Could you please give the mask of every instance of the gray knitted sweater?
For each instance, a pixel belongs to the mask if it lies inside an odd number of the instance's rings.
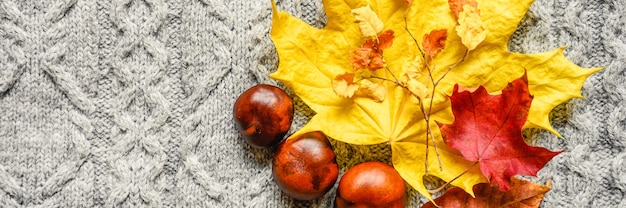
[[[77,0],[0,0],[0,207],[328,207],[332,205],[335,189],[319,200],[304,202],[293,200],[282,193],[271,179],[272,149],[256,149],[243,142],[232,121],[232,106],[237,95],[256,83],[280,84],[266,76],[277,68],[277,55],[269,36],[271,16],[270,1],[230,0],[103,0],[99,1]],[[565,139],[558,139],[544,131],[527,131],[534,145],[568,150],[553,159],[540,173],[536,181],[553,180],[553,188],[546,196],[542,207],[626,207],[626,152],[626,31],[626,2],[622,0],[537,0],[511,40],[510,50],[530,54],[568,45],[566,57],[582,67],[607,67],[589,78],[582,89],[583,99],[574,99],[556,108],[551,115],[552,123]],[[353,146],[333,141],[342,171],[359,162],[374,160],[389,161],[390,151],[385,145]],[[323,26],[325,18],[320,0],[285,0],[277,2],[279,7],[315,26]],[[296,97],[297,112],[292,131],[303,126],[313,113]],[[409,207],[416,207],[427,200],[408,188]]]

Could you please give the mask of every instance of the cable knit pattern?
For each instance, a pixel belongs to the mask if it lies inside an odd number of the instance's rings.
[[[69,206],[89,205],[91,201],[91,192],[90,183],[93,179],[90,172],[93,166],[88,162],[91,150],[88,138],[93,130],[91,122],[86,115],[91,113],[96,109],[84,91],[85,83],[91,81],[80,71],[89,70],[89,54],[94,48],[89,43],[81,42],[71,33],[89,33],[89,28],[79,14],[85,11],[88,4],[79,4],[75,1],[58,1],[51,4],[43,2],[31,3],[16,1],[3,1],[0,6],[2,44],[2,78],[0,82],[0,105],[2,128],[0,128],[0,182],[0,207],[51,207],[58,204]],[[67,202],[68,197],[75,199]],[[70,47],[77,51],[70,52]],[[76,55],[84,56],[77,59]]]
[[[251,86],[263,83],[285,87],[267,75],[276,70],[279,60],[269,35],[271,16],[271,1],[167,0],[107,0],[97,1],[75,0],[43,1],[0,0],[0,207],[332,207],[336,187],[319,200],[296,201],[283,194],[274,183],[271,174],[272,149],[254,149],[242,140],[232,120],[232,107],[237,96]],[[583,99],[575,99],[557,107],[551,114],[552,124],[566,139],[558,139],[543,130],[526,130],[533,144],[566,151],[552,160],[533,180],[542,182],[553,179],[553,188],[545,197],[542,207],[626,207],[626,33],[626,3],[622,0],[536,0],[510,40],[509,50],[522,53],[536,53],[567,45],[566,58],[584,67],[607,67],[589,78],[582,89]],[[342,172],[360,162],[376,160],[389,162],[391,153],[387,145],[354,146],[332,140]],[[281,0],[277,2],[279,8],[318,28],[323,27],[327,19],[320,1]],[[301,128],[314,113],[298,98],[294,97],[297,111],[291,131]],[[408,207],[417,207],[427,200],[408,187]],[[430,177],[431,183],[441,183]]]

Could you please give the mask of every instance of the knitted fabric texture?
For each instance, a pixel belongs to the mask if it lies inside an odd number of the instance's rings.
[[[251,86],[261,83],[283,86],[267,76],[277,68],[278,57],[269,36],[271,25],[271,5],[269,0],[252,1],[246,0],[106,0],[98,1],[76,0],[47,1],[0,0],[0,207],[332,207],[336,187],[320,199],[306,202],[293,200],[280,191],[271,176],[272,149],[255,149],[243,141],[232,119],[232,106],[238,95]],[[526,130],[532,144],[566,151],[553,159],[533,180],[540,182],[553,180],[553,189],[546,194],[542,207],[626,207],[626,152],[626,32],[626,2],[622,0],[536,0],[510,41],[510,50],[522,53],[536,53],[567,45],[566,58],[583,67],[607,67],[589,78],[581,91],[585,98],[572,100],[556,108],[551,115],[552,123],[565,139],[559,139],[545,131]],[[360,162],[375,160],[390,162],[390,148],[384,145],[355,146],[333,141],[342,171]],[[316,27],[322,27],[326,20],[321,1],[281,0],[278,7]],[[313,113],[295,96],[296,113],[291,132],[302,127]],[[416,207],[427,201],[415,191],[407,187],[408,207]]]

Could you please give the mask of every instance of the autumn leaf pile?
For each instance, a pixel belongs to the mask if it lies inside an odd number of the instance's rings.
[[[524,142],[521,132],[523,128],[541,128],[561,137],[550,125],[549,114],[554,107],[572,98],[582,97],[579,92],[585,79],[600,68],[581,68],[564,58],[564,47],[537,54],[520,54],[507,51],[508,40],[533,1],[477,0],[324,0],[323,5],[329,20],[323,29],[318,29],[278,9],[274,3],[271,36],[279,56],[278,70],[269,76],[281,81],[290,88],[316,113],[307,124],[293,135],[319,130],[336,140],[357,145],[365,145],[385,143],[391,145],[393,166],[413,188],[432,201],[431,192],[424,184],[423,175],[435,176],[463,190],[473,196],[475,184],[489,183],[503,191],[519,188],[511,186],[513,175],[534,175],[553,157],[558,154],[541,147],[531,147]]]

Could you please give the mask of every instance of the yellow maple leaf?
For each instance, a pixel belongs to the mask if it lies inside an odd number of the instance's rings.
[[[373,144],[386,143],[391,144],[393,165],[407,182],[416,190],[432,200],[431,196],[423,183],[423,176],[428,174],[441,178],[473,195],[472,186],[486,181],[476,166],[462,158],[459,152],[446,146],[434,121],[451,124],[453,118],[448,97],[456,83],[469,88],[483,85],[491,92],[496,92],[527,71],[530,91],[534,96],[526,126],[546,129],[558,135],[548,121],[549,112],[557,105],[571,98],[580,97],[579,91],[586,77],[599,69],[582,68],[570,62],[563,56],[564,47],[548,52],[528,55],[509,52],[507,48],[508,41],[533,0],[513,2],[502,0],[486,0],[477,2],[482,24],[486,31],[484,40],[465,57],[466,49],[456,31],[457,21],[446,0],[423,0],[412,2],[408,11],[406,2],[382,0],[324,0],[323,5],[329,20],[324,28],[318,29],[284,12],[279,12],[274,3],[271,34],[279,56],[278,70],[269,77],[279,80],[289,87],[316,113],[307,124],[292,136],[320,129],[333,139],[353,144]],[[381,30],[391,30],[395,32],[394,44],[383,53],[387,70],[372,71],[372,76],[393,81],[411,69],[424,73],[419,69],[412,69],[418,63],[427,63],[432,66],[434,78],[447,74],[437,87],[437,93],[425,99],[424,103],[432,103],[429,125],[421,113],[418,100],[406,89],[393,82],[380,82],[386,91],[386,98],[380,102],[364,97],[345,98],[334,93],[332,81],[339,75],[353,73],[354,69],[350,61],[350,54],[362,45],[365,40],[351,10],[368,6],[385,24]],[[431,31],[443,29],[449,31],[445,46],[432,61],[425,62],[419,50],[420,40],[414,40],[405,29],[405,12],[407,16],[408,28],[415,37],[422,37]],[[433,144],[426,134],[427,124],[431,127],[439,155],[432,148]],[[422,76],[418,79],[429,89],[433,87],[427,76]],[[455,67],[447,73],[444,69]],[[440,170],[438,157],[443,165]],[[466,61],[458,62],[464,56]],[[430,151],[424,152],[430,146]]]

